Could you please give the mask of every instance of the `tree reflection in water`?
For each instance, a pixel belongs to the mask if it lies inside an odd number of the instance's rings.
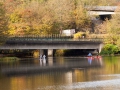
[[[51,61],[46,61],[45,65],[41,65],[40,67],[40,63],[39,60],[33,59],[34,60],[29,59],[27,60],[25,59],[15,63],[15,62],[12,64],[7,64],[0,62],[1,67],[0,74],[0,90],[45,90],[89,90],[87,89],[94,90],[102,90],[100,89],[107,90],[113,90],[120,89],[119,82],[120,84],[120,64],[119,66],[120,61],[120,57],[107,57],[95,58],[91,60],[93,61],[88,62],[88,58],[74,57],[59,57],[57,58],[49,58],[47,59]]]

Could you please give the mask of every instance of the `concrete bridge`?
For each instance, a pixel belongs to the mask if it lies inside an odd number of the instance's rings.
[[[53,49],[86,49],[97,50],[98,52],[102,52],[101,51],[103,44],[101,39],[95,38],[94,39],[92,38],[75,39],[70,38],[72,37],[66,38],[67,37],[63,38],[51,38],[39,37],[35,36],[37,37],[12,37],[8,39],[4,45],[0,46],[0,49],[39,49],[41,53],[44,53],[44,51],[42,50],[47,49],[49,54],[47,55],[53,54]]]
[[[109,15],[116,14],[116,12],[114,11],[116,11],[118,7],[116,6],[89,6],[85,8],[87,9],[89,14],[92,15]]]
[[[92,27],[92,32],[95,32],[96,27],[95,26],[99,27],[99,24],[100,26],[103,22],[104,21],[107,19],[109,20],[112,19],[112,15],[116,14],[120,14],[118,11],[117,13],[117,9],[120,7],[116,6],[88,6],[84,7],[87,9],[88,14],[91,18],[93,24]],[[96,33],[102,33],[100,32],[96,31],[98,32]]]
[[[118,14],[120,13],[116,12],[119,7],[117,6],[88,6],[84,8],[88,9],[87,10],[89,15],[92,16],[99,16],[100,21],[101,20],[105,20],[106,18],[111,19],[113,14]]]

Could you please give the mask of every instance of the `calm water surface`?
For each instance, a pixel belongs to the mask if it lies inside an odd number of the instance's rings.
[[[50,57],[46,60],[48,61],[39,61],[39,59],[32,59],[30,58],[20,59],[20,61],[16,61],[11,63],[1,62],[0,63],[0,90],[120,90],[120,57],[116,56],[118,57],[107,57],[95,58],[91,60],[90,58],[72,57],[62,57],[54,58]]]

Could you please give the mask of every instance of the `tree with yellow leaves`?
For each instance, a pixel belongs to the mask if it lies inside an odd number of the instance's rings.
[[[8,38],[6,38],[8,34],[7,29],[8,31],[7,25],[8,27],[7,19],[5,14],[5,10],[3,5],[4,4],[0,3],[0,44],[3,44],[6,40]]]

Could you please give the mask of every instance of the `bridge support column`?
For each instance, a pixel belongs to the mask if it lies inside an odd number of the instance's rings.
[[[48,49],[48,56],[54,57],[53,56],[53,49]]]
[[[101,52],[101,48],[99,48],[98,51],[99,54]]]
[[[98,53],[100,53],[102,49],[103,45],[104,44],[100,44],[99,48],[97,49]]]
[[[41,56],[42,55],[44,54],[44,50],[42,49],[39,50]]]

